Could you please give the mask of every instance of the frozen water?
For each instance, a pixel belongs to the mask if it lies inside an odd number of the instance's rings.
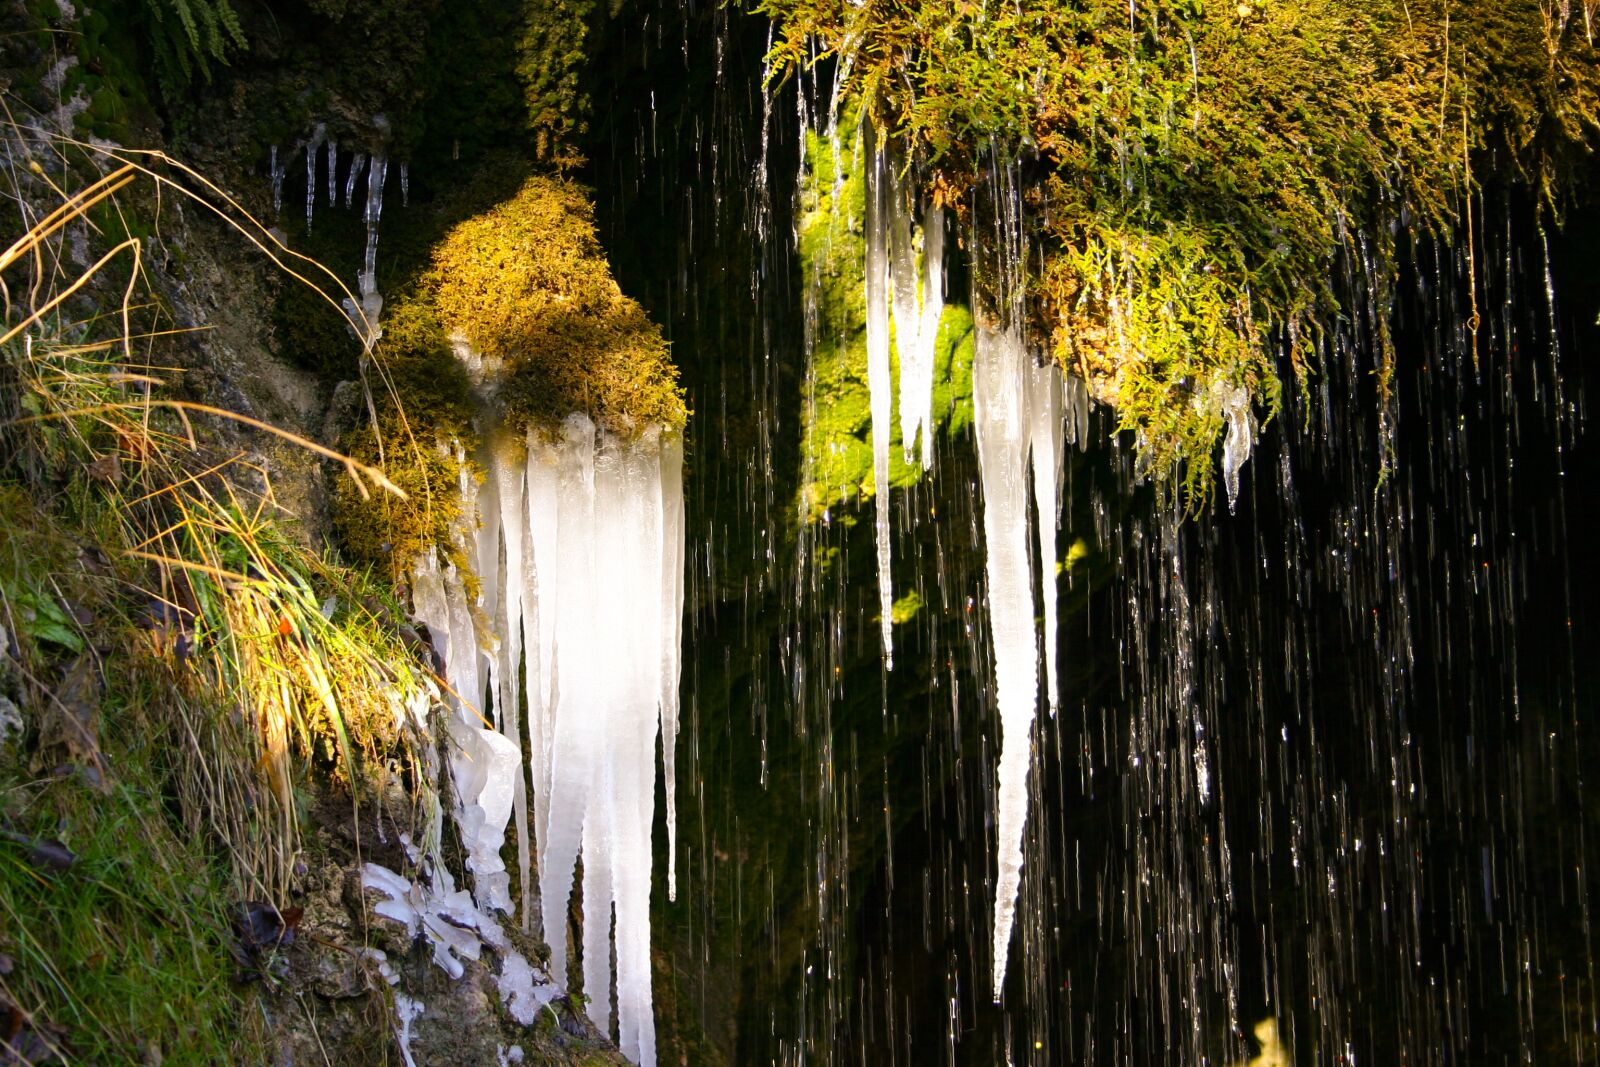
[[[990,625],[996,672],[995,691],[1001,730],[1001,752],[998,772],[997,861],[993,935],[993,997],[998,1002],[1003,987],[1022,865],[1023,834],[1027,816],[1027,779],[1030,761],[1030,736],[1038,701],[1038,662],[1028,534],[1028,454],[1032,432],[1031,377],[1034,371],[1017,328],[1001,331],[978,327],[974,364],[974,411],[982,487]]]
[[[887,159],[879,147],[872,122],[862,122],[865,160],[865,282],[867,363],[873,460],[876,543],[882,647],[887,667],[892,670],[893,650],[892,619],[893,595],[890,532],[890,445],[892,402],[890,347],[888,203],[891,194]]]

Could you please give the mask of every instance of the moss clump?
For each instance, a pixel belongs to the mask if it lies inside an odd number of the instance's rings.
[[[454,354],[431,304],[413,294],[391,305],[377,351],[372,401],[377,415],[376,426],[368,418],[340,439],[341,450],[359,461],[380,467],[408,496],[402,500],[389,493],[363,495],[351,479],[340,479],[334,497],[334,526],[347,555],[396,581],[406,581],[412,564],[426,549],[453,546],[452,531],[462,515],[457,491],[463,467],[450,446],[453,439],[465,440],[470,431],[472,401],[469,377]]]
[[[1277,409],[1279,346],[1298,376],[1312,370],[1320,331],[1353,319],[1377,339],[1379,402],[1386,403],[1394,359],[1387,322],[1401,257],[1418,239],[1457,239],[1472,188],[1492,166],[1539,189],[1551,206],[1576,185],[1600,123],[1600,59],[1580,10],[1565,14],[1535,0],[1285,0],[1216,4],[1195,0],[1030,0],[994,8],[950,0],[910,5],[842,5],[822,0],[758,0],[783,33],[772,57],[779,70],[815,63],[819,50],[848,53],[846,96],[863,103],[929,165],[931,192],[968,215],[981,235],[993,219],[983,176],[1009,169],[1029,207],[1029,308],[1063,363],[1087,377],[1098,398],[1115,406],[1157,476],[1181,471],[1191,506],[1208,500],[1222,423],[1199,397],[1209,387],[1245,388],[1268,417]],[[998,264],[980,264],[977,292],[992,299]],[[1354,292],[1336,292],[1330,278],[1352,276]]]
[[[596,238],[591,205],[581,187],[563,180],[535,176],[505,202],[454,227],[435,249],[428,285],[439,323],[448,335],[463,337],[484,360],[500,366],[503,379],[500,394],[510,416],[517,422],[552,425],[573,411],[585,412],[611,432],[630,437],[651,424],[681,429],[688,415],[665,340],[639,304],[620,292]]]

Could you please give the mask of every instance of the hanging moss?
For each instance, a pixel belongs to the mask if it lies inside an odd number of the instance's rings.
[[[883,128],[896,130],[931,165],[931,191],[984,228],[983,176],[997,166],[1014,166],[1028,207],[1031,313],[1064,365],[1087,378],[1096,398],[1113,405],[1157,477],[1181,473],[1192,506],[1209,499],[1222,420],[1200,397],[1214,385],[1245,386],[1264,415],[1276,412],[1281,389],[1275,368],[1281,350],[1297,376],[1313,370],[1319,332],[1343,317],[1363,316],[1379,347],[1378,395],[1385,404],[1395,355],[1388,343],[1387,316],[1403,248],[1425,236],[1455,238],[1474,171],[1497,157],[1554,205],[1571,188],[1600,120],[1600,61],[1580,6],[1563,11],[1535,0],[1277,0],[1216,4],[1193,0],[1036,0],[985,8],[949,0],[913,5],[841,5],[810,0],[760,0],[783,34],[771,58],[780,73],[814,63],[816,49],[849,54],[847,96],[870,102]],[[1367,308],[1343,308],[1331,281],[1348,266]],[[993,268],[975,278],[980,297],[996,286]]]

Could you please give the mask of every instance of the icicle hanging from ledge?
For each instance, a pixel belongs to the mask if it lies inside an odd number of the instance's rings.
[[[916,189],[880,140],[871,121],[862,123],[866,194],[864,288],[874,481],[876,542],[882,643],[887,668],[893,669],[893,595],[889,500],[893,391],[891,376],[891,337],[900,361],[899,392],[901,439],[907,462],[913,462],[915,442],[920,431],[922,469],[931,469],[933,456],[932,392],[938,329],[943,311],[944,211],[929,204],[922,216],[920,265],[914,228]]]
[[[998,772],[997,857],[993,936],[993,997],[998,1002],[1003,987],[1022,868],[1032,730],[1039,701],[1039,661],[1032,568],[1033,550],[1028,541],[1030,472],[1040,570],[1038,583],[1043,603],[1048,698],[1053,714],[1057,704],[1055,540],[1060,515],[1060,473],[1065,443],[1081,438],[1083,396],[1080,384],[1065,385],[1056,366],[1035,366],[1017,326],[1001,330],[978,326],[974,362],[974,411],[982,487],[989,616],[996,672],[994,690],[1002,734]]]
[[[684,555],[681,441],[654,428],[629,443],[597,430],[587,416],[571,415],[557,439],[490,433],[483,457],[488,476],[481,488],[464,479],[460,489],[466,510],[459,546],[484,582],[477,614],[492,622],[500,640],[479,634],[458,573],[428,557],[416,565],[416,611],[446,649],[449,686],[464,698],[451,734],[461,754],[453,763],[460,825],[480,907],[512,911],[508,878],[498,854],[514,814],[526,927],[532,869],[527,799],[518,768],[525,750],[534,792],[531,832],[537,843],[537,869],[556,984],[566,987],[566,916],[579,855],[584,869],[583,982],[593,1020],[604,1029],[610,1020],[614,916],[618,1037],[623,1053],[641,1066],[655,1063],[649,913],[657,724],[661,726],[668,784],[669,853],[675,837],[675,769]],[[493,708],[494,731],[482,721],[482,707]]]

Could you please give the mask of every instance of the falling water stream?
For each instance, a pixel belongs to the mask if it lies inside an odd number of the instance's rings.
[[[442,968],[480,908],[543,923],[556,982],[566,981],[570,872],[581,858],[580,986],[639,1063],[816,1064],[1410,1064],[1600,1062],[1587,770],[1599,754],[1583,716],[1596,697],[1583,518],[1597,463],[1583,431],[1596,276],[1578,254],[1600,223],[1576,212],[1564,235],[1511,193],[1479,193],[1475,254],[1414,239],[1394,298],[1355,254],[1334,281],[1347,312],[1323,339],[1319,369],[1264,426],[1241,393],[1207,394],[1226,420],[1220,501],[1199,515],[1139,474],[1133,444],[1075,380],[1042,363],[1019,308],[1026,212],[1015,167],[996,156],[963,220],[916,199],[917,162],[833,95],[831,63],[767,89],[768,27],[726,6],[671,3],[603,43],[613,90],[596,104],[588,174],[617,278],[666,328],[690,395],[687,431],[617,440],[576,414],[556,432],[510,435],[487,423],[457,548],[485,580],[476,620],[464,578],[442,554],[414,574],[418,613],[448,653],[458,824],[472,876],[470,897],[444,879],[404,920],[439,927]],[[376,252],[387,160],[357,153],[342,183],[346,208],[364,174],[366,244],[358,288],[377,319]],[[320,126],[304,144],[306,231],[320,190],[337,199],[339,148]],[[506,855],[542,890],[544,916],[511,897]],[[1383,333],[1392,330],[1400,366],[1387,404],[1376,389]],[[861,273],[844,326],[831,271],[836,255]],[[279,207],[288,159],[273,149],[269,172]],[[416,889],[378,870],[372,883],[399,897]]]
[[[1486,318],[1473,334],[1465,253],[1418,242],[1393,306],[1379,306],[1361,262],[1346,263],[1339,287],[1351,312],[1325,342],[1321,370],[1260,433],[1241,411],[1230,423],[1231,506],[1184,519],[1170,493],[1141,481],[1108,412],[1056,397],[1057,425],[1081,422],[1082,449],[1061,449],[1058,490],[983,425],[934,434],[899,384],[900,417],[921,430],[916,484],[813,514],[795,503],[806,483],[818,388],[810,370],[831,342],[796,245],[804,136],[828,138],[832,102],[822,73],[763,95],[764,28],[725,9],[668,6],[605,60],[624,75],[597,124],[595,173],[605,238],[623,283],[669,328],[695,410],[686,439],[687,585],[674,903],[657,846],[655,995],[662,1062],[815,1064],[1240,1063],[1277,1048],[1298,1064],[1586,1062],[1599,1060],[1584,766],[1596,755],[1582,716],[1593,699],[1580,500],[1594,473],[1578,350],[1596,337],[1565,310],[1594,291],[1569,247],[1516,198],[1485,191],[1474,284]],[[945,297],[970,306],[970,255],[1004,248],[1004,234],[957,234],[943,260]],[[1402,365],[1386,418],[1374,387],[1376,329],[1393,320]],[[901,297],[909,268],[887,244],[869,249],[866,277]],[[983,330],[973,353],[1005,352],[1012,376],[1038,373],[1022,339]],[[1014,931],[995,931],[1017,871],[1002,858],[1021,840]],[[990,463],[1010,464],[1014,499],[994,495]],[[1000,800],[1019,773],[1027,777],[1020,810]],[[913,593],[919,609],[887,626],[892,605]]]

